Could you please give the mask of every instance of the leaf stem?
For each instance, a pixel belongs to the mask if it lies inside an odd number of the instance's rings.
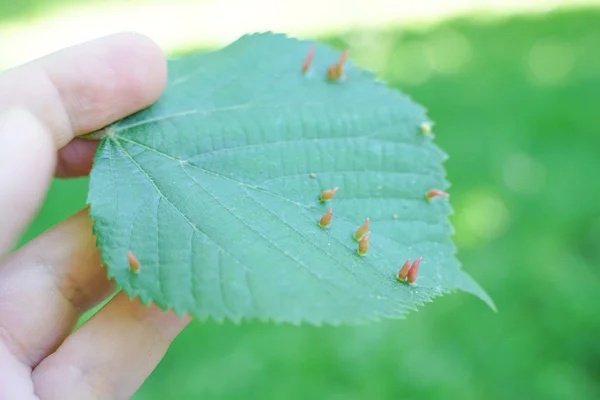
[[[78,136],[78,138],[88,140],[99,140],[103,139],[106,135],[106,128],[102,128],[102,129],[97,130],[84,135]]]

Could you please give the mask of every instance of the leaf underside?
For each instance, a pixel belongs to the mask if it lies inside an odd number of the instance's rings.
[[[170,61],[167,88],[155,105],[108,126],[95,156],[88,199],[98,244],[109,274],[130,296],[200,318],[240,320],[254,318],[279,322],[348,323],[400,317],[437,295],[460,289],[474,294],[494,307],[486,293],[460,268],[450,236],[454,232],[446,216],[452,211],[446,198],[423,199],[429,188],[448,188],[442,163],[447,156],[432,142],[432,136],[420,134],[419,125],[427,119],[425,109],[375,79],[372,74],[347,61],[342,81],[326,80],[327,67],[338,60],[339,53],[323,45],[271,33],[247,35],[219,51],[197,54]],[[423,256],[416,284],[399,283],[395,275],[404,261]],[[364,257],[358,255],[353,233],[367,216],[371,220],[370,250]],[[310,70],[304,75],[300,69],[311,44],[316,47]],[[332,223],[324,230],[317,221],[330,207],[334,209]],[[318,199],[322,189],[340,188],[333,199],[324,203]],[[139,261],[139,273],[132,271],[127,254],[130,249]]]

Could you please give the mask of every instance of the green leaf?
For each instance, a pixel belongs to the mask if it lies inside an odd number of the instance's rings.
[[[399,317],[435,296],[458,289],[473,293],[494,306],[483,290],[460,269],[450,237],[452,228],[446,217],[452,211],[446,198],[423,199],[429,188],[445,189],[444,154],[418,127],[427,120],[425,110],[400,93],[375,80],[373,75],[347,61],[342,81],[326,80],[327,67],[338,60],[339,52],[317,43],[311,68],[306,75],[300,69],[311,43],[273,33],[247,35],[218,52],[196,54],[170,62],[167,89],[154,105],[106,128],[95,158],[88,199],[99,246],[109,273],[128,295],[201,318],[232,319],[254,318],[286,322],[335,323],[364,321],[388,317]],[[417,282],[411,286],[396,280],[397,271],[407,258],[423,257]],[[360,257],[352,235],[368,216],[371,220],[370,250]],[[331,206],[334,219],[325,230],[318,225],[318,220]],[[319,202],[321,190],[340,187],[334,198],[326,203]],[[130,249],[140,261],[139,274],[131,270],[127,254]]]

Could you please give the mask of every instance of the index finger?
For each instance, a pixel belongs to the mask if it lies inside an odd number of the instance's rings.
[[[71,47],[0,74],[0,93],[6,94],[0,98],[0,110],[15,107],[29,109],[51,132],[57,149],[62,148],[76,136],[96,130],[152,104],[160,95],[166,83],[166,61],[162,52],[154,42],[145,36],[134,33],[120,33]]]

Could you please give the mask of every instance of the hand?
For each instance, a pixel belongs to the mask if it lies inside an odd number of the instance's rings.
[[[166,62],[159,48],[145,37],[129,33],[111,36],[67,49],[15,69],[0,73],[0,399],[37,399],[125,399],[133,395],[163,356],[170,343],[191,319],[160,311],[156,306],[145,307],[121,292],[80,328],[72,332],[80,315],[113,294],[116,288],[101,265],[87,209],[80,211],[9,256],[5,256],[40,206],[53,175],[69,177],[88,175],[97,143],[76,138],[148,106],[158,98],[166,82]]]

